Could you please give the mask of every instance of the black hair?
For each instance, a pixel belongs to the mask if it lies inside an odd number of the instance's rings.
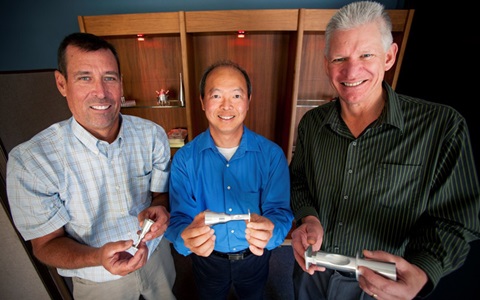
[[[220,60],[211,65],[205,70],[201,79],[199,87],[200,91],[200,95],[201,99],[203,99],[205,94],[205,87],[206,79],[211,72],[215,69],[219,67],[230,67],[236,69],[241,72],[245,79],[247,87],[247,94],[249,99],[252,91],[252,87],[250,79],[246,71],[236,63],[230,60]]]
[[[119,74],[121,74],[120,69],[120,63],[119,59],[118,54],[115,48],[112,44],[100,37],[93,34],[87,33],[77,32],[66,36],[62,41],[59,46],[57,56],[58,71],[63,74],[64,77],[67,78],[67,67],[66,50],[69,45],[77,47],[87,52],[92,51],[96,51],[102,49],[110,50],[113,54],[116,60]]]

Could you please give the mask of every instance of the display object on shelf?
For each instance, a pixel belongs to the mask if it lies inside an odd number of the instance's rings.
[[[184,128],[175,128],[173,129],[172,129],[167,133],[170,145],[170,147],[174,148],[178,148],[182,147],[185,143],[185,140],[187,136],[187,130]]]
[[[162,90],[160,92],[156,90],[157,96],[157,100],[159,105],[167,105],[168,101],[169,94],[169,90],[160,89]]]
[[[136,100],[122,100],[121,107],[132,107],[136,106]]]
[[[179,87],[180,85],[179,92],[179,105],[183,107],[185,106],[184,93],[183,82],[182,73],[180,73],[180,80]]]

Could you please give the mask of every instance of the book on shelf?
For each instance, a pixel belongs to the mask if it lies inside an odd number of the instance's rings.
[[[185,143],[185,140],[187,136],[187,130],[183,128],[175,128],[170,130],[167,134],[169,140],[170,146],[170,147],[174,148],[178,148],[182,147]]]

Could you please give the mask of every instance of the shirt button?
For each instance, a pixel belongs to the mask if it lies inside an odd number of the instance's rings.
[[[233,234],[234,232],[234,230],[229,231]]]
[[[229,208],[228,211],[231,212],[234,210],[231,208]]]
[[[229,164],[226,164],[226,167],[229,167]]]
[[[344,197],[344,200],[346,200],[348,199],[348,195],[344,195],[343,199]]]
[[[357,144],[357,142],[355,141],[351,143],[353,144],[351,145],[356,146]]]
[[[334,247],[334,251],[338,253],[339,252],[339,248],[340,247],[336,246]]]
[[[235,252],[237,250],[234,246],[234,248],[232,248],[233,252]]]
[[[352,168],[351,170],[350,168],[348,171],[349,174],[352,174],[353,172]]]
[[[232,188],[229,186],[227,186],[227,189],[230,190]]]
[[[120,190],[120,186],[116,186],[116,190]]]
[[[343,222],[339,222],[338,224],[340,227],[343,226]]]

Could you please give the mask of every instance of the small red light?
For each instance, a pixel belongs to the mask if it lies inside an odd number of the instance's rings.
[[[245,36],[245,31],[243,30],[239,30],[237,34],[237,37],[240,38],[244,38]]]
[[[137,34],[137,40],[140,41],[144,41],[145,39],[143,34]]]

